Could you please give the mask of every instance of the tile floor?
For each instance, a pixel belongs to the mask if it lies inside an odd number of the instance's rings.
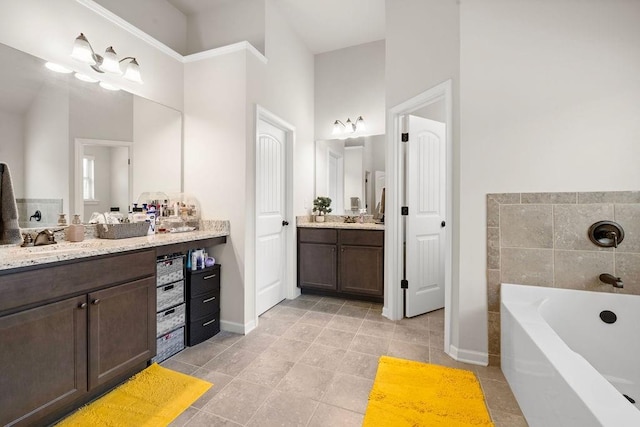
[[[379,356],[386,355],[466,369],[474,371],[480,380],[495,427],[518,427],[527,425],[506,381],[498,367],[483,367],[456,362],[443,352],[444,319],[442,310],[409,319],[393,322],[381,316],[381,304],[304,295],[294,300],[286,300],[260,316],[259,326],[246,336],[223,332],[197,346],[188,348],[164,362],[163,366],[211,381],[215,385],[173,422],[171,426],[335,426],[344,427],[361,425],[367,404],[368,395],[375,376]]]

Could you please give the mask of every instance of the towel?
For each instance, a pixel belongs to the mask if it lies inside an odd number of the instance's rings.
[[[17,244],[22,242],[21,234],[18,222],[18,212],[8,165],[4,163],[0,163],[0,244]]]

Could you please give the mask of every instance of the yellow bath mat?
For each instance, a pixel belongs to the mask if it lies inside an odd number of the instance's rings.
[[[379,361],[378,371],[369,398],[368,406],[365,414],[363,426],[367,427],[378,426],[390,427],[403,426],[456,427],[479,426],[493,426],[484,399],[480,385],[473,372],[441,366],[382,356]]]
[[[137,374],[125,383],[98,399],[84,406],[59,423],[56,427],[85,427],[89,426],[120,427],[166,426],[177,417],[213,385],[209,382],[167,369],[154,363],[143,371]]]

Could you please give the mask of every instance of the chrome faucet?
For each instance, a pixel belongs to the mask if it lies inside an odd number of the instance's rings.
[[[34,246],[37,246],[53,244],[57,243],[55,240],[54,236],[54,232],[48,229],[45,229],[37,234],[33,242]]]
[[[601,282],[612,285],[616,288],[623,288],[623,283],[621,278],[613,276],[613,275],[606,273],[604,274],[600,274],[599,279]]]

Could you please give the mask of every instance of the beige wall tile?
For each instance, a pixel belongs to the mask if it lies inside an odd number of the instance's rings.
[[[640,295],[640,254],[616,253],[615,258],[615,275],[621,278],[624,284],[624,293],[629,294]]]
[[[489,269],[487,272],[487,292],[488,312],[500,312],[500,270]]]
[[[491,312],[488,315],[488,327],[489,335],[488,350],[489,354],[500,355],[500,314]]]
[[[565,193],[521,193],[521,204],[572,204],[577,203],[577,193],[573,192],[569,192]]]
[[[613,286],[604,284],[598,278],[600,274],[605,273],[614,274],[614,254],[610,252],[584,251],[564,251],[556,250],[554,260],[554,271],[555,275],[554,286],[560,288],[586,290],[609,292]]]
[[[615,221],[621,225],[624,231],[624,240],[618,247],[617,251],[621,252],[640,253],[640,204],[616,204],[614,207],[615,213],[614,215]]]
[[[539,286],[553,286],[553,250],[549,249],[504,248],[501,252],[501,283],[512,283]]]
[[[491,193],[487,195],[487,199],[493,199],[502,204],[520,204],[520,193]]]
[[[593,223],[604,220],[614,220],[614,212],[612,204],[590,204],[586,205],[554,205],[554,229],[555,249],[612,251],[612,248],[601,248],[592,243],[588,237],[588,232],[589,228]]]
[[[584,192],[578,193],[578,203],[585,203],[583,204],[592,203],[640,203],[640,191],[616,191],[614,192]]]
[[[497,200],[487,197],[487,227],[499,227],[499,214],[500,204]]]
[[[553,248],[553,230],[552,209],[552,205],[503,205],[500,209],[500,247],[507,247],[534,248]]]
[[[500,269],[500,245],[499,228],[491,227],[487,229],[487,262],[488,268],[493,269]]]

